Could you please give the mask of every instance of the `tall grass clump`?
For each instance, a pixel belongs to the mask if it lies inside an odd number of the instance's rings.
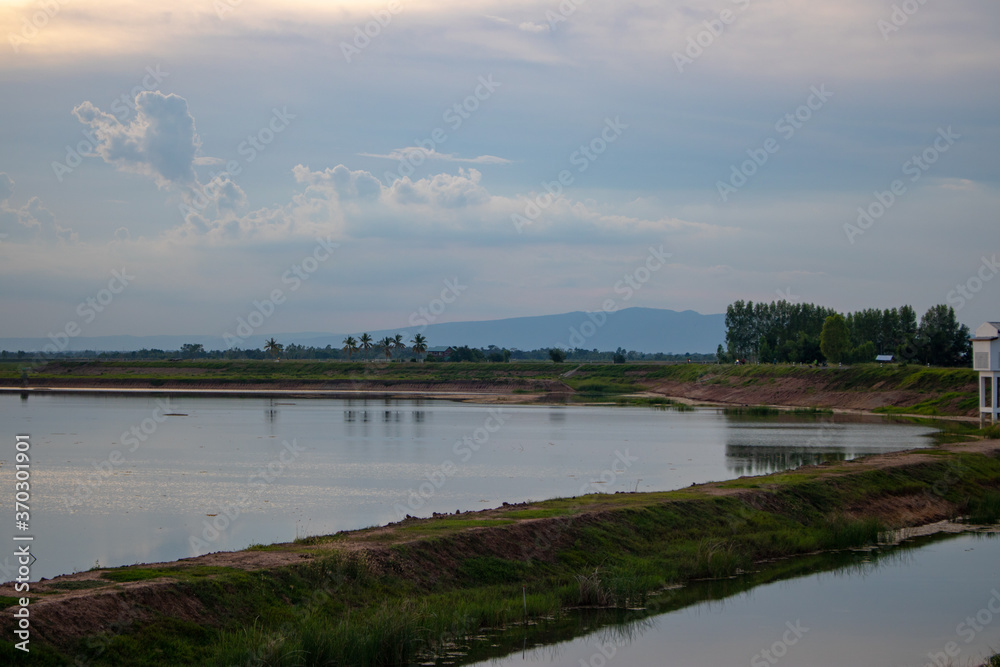
[[[578,585],[578,604],[582,606],[626,608],[645,604],[649,593],[659,582],[646,577],[637,576],[637,573],[628,571],[607,571],[596,567],[592,573],[574,575]]]
[[[704,540],[699,544],[696,556],[694,577],[715,579],[733,576],[742,572],[750,567],[753,559],[733,542],[728,540],[722,541]]]
[[[832,549],[841,549],[865,546],[878,543],[881,535],[888,532],[888,528],[881,520],[871,517],[857,520],[853,520],[842,517],[838,517],[830,522],[826,527],[824,536],[821,541],[823,548]]]
[[[370,612],[350,615],[335,624],[320,615],[309,616],[301,623],[286,625],[279,630],[266,630],[258,624],[235,632],[224,633],[217,643],[215,663],[219,665],[264,665],[278,667],[297,667],[303,665],[345,665],[372,666],[409,664],[427,642],[427,614],[423,606],[406,601],[393,605],[385,604]]]
[[[975,524],[993,524],[1000,523],[1000,492],[988,492],[981,497],[973,500],[969,503],[968,516],[968,522]]]
[[[780,410],[767,406],[759,405],[757,406],[751,406],[729,407],[724,408],[723,412],[727,415],[746,416],[760,417],[767,416],[774,416],[780,414]]]

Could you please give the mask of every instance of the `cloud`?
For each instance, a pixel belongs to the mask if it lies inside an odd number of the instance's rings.
[[[522,31],[535,33],[548,32],[552,29],[548,24],[542,24],[531,22],[523,22],[518,25],[518,29]]]
[[[416,159],[421,159],[414,164],[419,164],[426,160],[436,160],[460,163],[485,164],[511,164],[512,160],[490,155],[481,155],[474,158],[462,158],[452,154],[439,152],[433,149],[427,149],[420,147],[405,147],[392,150],[389,154],[365,153],[359,153],[360,156],[412,162]]]
[[[17,241],[32,239],[53,240],[64,242],[74,242],[78,240],[78,236],[72,229],[63,227],[56,221],[55,217],[42,203],[38,197],[32,197],[23,206],[16,208],[8,202],[14,191],[14,182],[5,172],[0,172],[0,230],[0,240],[10,239]]]
[[[299,164],[292,170],[297,182],[322,190],[331,189],[342,199],[371,199],[378,198],[381,194],[383,187],[376,177],[365,171],[353,171],[342,165],[316,172],[311,171],[308,167]]]
[[[206,231],[212,226],[233,218],[235,213],[246,205],[246,193],[224,172],[205,184],[200,183],[194,166],[221,164],[221,159],[198,155],[201,143],[186,99],[175,94],[164,94],[159,91],[143,91],[135,96],[136,116],[127,126],[110,114],[104,112],[87,100],[72,110],[78,120],[92,129],[99,142],[93,150],[108,163],[127,173],[135,173],[151,177],[161,189],[173,191],[181,197],[180,211],[186,224],[191,228]]]
[[[463,208],[482,205],[490,201],[491,197],[487,190],[479,184],[483,175],[476,169],[460,169],[458,175],[444,174],[437,174],[431,177],[412,181],[408,178],[397,180],[388,190],[387,199],[403,205],[422,205],[448,209]]]
[[[189,189],[197,188],[197,179],[194,169],[197,153],[201,145],[186,100],[175,94],[165,95],[158,91],[144,91],[135,96],[136,116],[127,126],[110,114],[103,112],[90,102],[85,101],[73,109],[74,116],[94,131],[100,142],[93,151],[109,163],[123,171],[151,176],[162,189],[171,186]]]

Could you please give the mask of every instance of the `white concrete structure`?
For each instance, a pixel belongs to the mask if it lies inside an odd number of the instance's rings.
[[[981,425],[985,424],[988,414],[993,424],[1000,423],[1000,322],[986,322],[976,329],[975,335],[972,339],[974,369],[980,372],[979,388]]]

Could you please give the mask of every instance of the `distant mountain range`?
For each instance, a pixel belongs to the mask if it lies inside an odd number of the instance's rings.
[[[486,347],[490,345],[524,350],[557,347],[609,350],[621,348],[650,353],[711,353],[725,340],[725,316],[721,314],[704,315],[690,310],[680,312],[671,310],[633,307],[610,313],[577,311],[563,314],[478,321],[431,324],[424,327],[405,327],[367,332],[376,339],[401,333],[408,343],[418,331],[426,337],[430,346],[457,346]],[[178,350],[185,343],[201,344],[208,350],[231,348],[220,336],[188,335],[123,336],[72,337],[64,350],[131,351],[142,349]],[[272,336],[283,344],[340,348],[347,334],[305,332],[301,333],[276,333]],[[46,338],[0,338],[0,351],[40,351],[53,342]],[[272,334],[250,336],[236,346],[243,348],[261,348]],[[361,332],[348,332],[357,337]]]

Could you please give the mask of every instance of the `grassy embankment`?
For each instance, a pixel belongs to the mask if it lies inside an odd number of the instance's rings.
[[[751,405],[776,400],[794,400],[799,407],[858,407],[888,413],[904,413],[937,416],[974,415],[977,405],[976,373],[970,369],[952,369],[864,364],[841,368],[820,368],[780,365],[745,366],[686,364],[556,364],[535,362],[500,364],[474,363],[413,363],[288,361],[102,362],[62,361],[38,365],[28,372],[27,383],[33,386],[69,386],[175,388],[209,387],[397,391],[469,390],[538,396],[571,395],[573,400],[610,400],[624,403],[669,405],[669,400],[649,392]],[[0,385],[20,386],[23,362],[0,362]],[[780,389],[792,386],[794,397],[782,396]],[[646,393],[641,398],[628,395]]]
[[[816,466],[757,478],[745,478],[665,493],[596,495],[397,523],[391,526],[250,549],[263,556],[289,555],[289,563],[260,569],[212,566],[197,560],[155,567],[136,566],[89,573],[89,581],[65,581],[66,588],[96,587],[101,593],[77,602],[33,601],[33,663],[58,664],[78,658],[89,664],[165,665],[169,664],[368,665],[404,664],[435,651],[445,651],[488,628],[504,628],[530,620],[525,633],[548,633],[570,622],[567,607],[634,608],[663,611],[694,601],[680,585],[708,577],[725,583],[733,574],[757,572],[742,585],[772,580],[806,568],[808,561],[774,559],[875,543],[884,530],[912,523],[968,514],[981,523],[1000,519],[1000,458],[992,454],[939,450],[910,453],[881,466],[867,461]],[[8,642],[0,647],[0,656],[12,660],[14,651]],[[10,637],[9,616],[4,616],[3,638]],[[44,599],[59,595],[58,579]],[[124,582],[142,582],[138,588],[122,588]]]

